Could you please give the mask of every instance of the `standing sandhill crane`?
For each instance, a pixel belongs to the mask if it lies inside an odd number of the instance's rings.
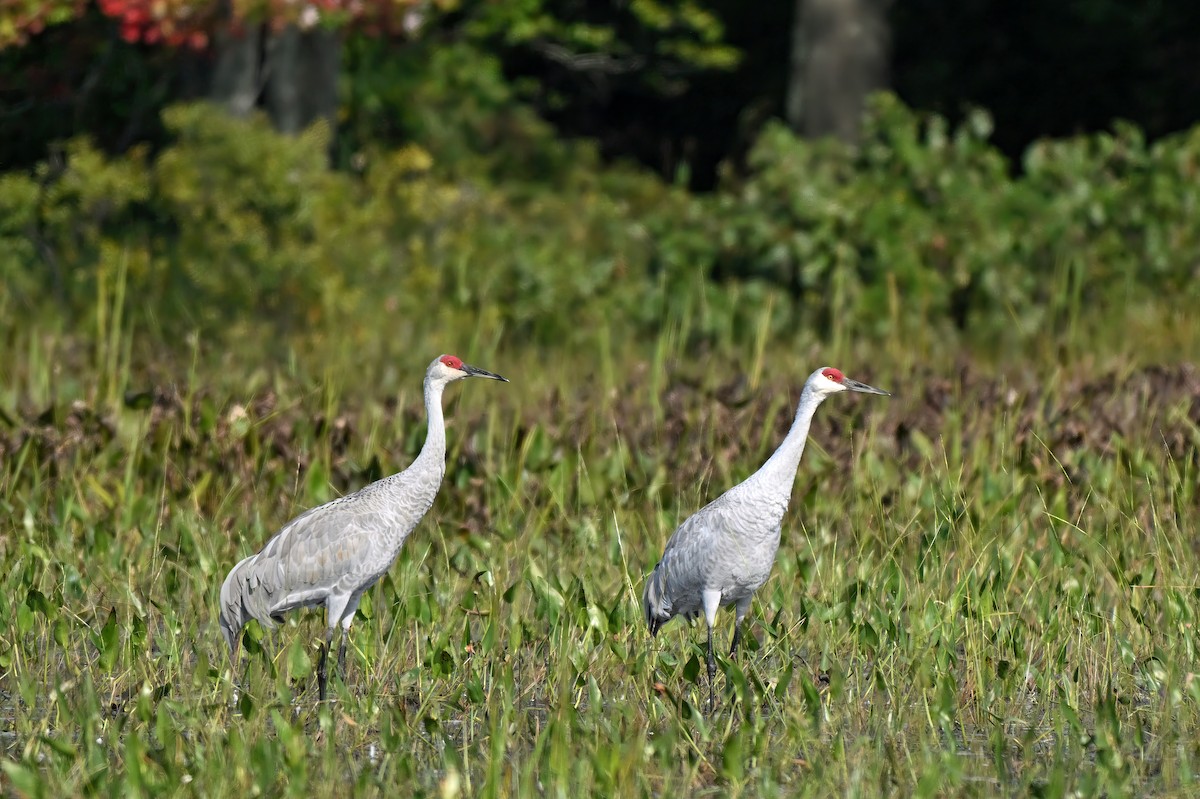
[[[325,606],[327,629],[318,668],[319,699],[325,701],[327,684],[326,663],[336,625],[341,624],[343,631],[338,654],[338,670],[344,674],[346,639],[362,595],[391,567],[405,540],[432,506],[445,472],[446,439],[441,399],[447,384],[468,377],[483,377],[508,382],[504,377],[466,364],[454,355],[442,355],[429,365],[424,380],[424,398],[428,420],[427,438],[419,455],[407,469],[306,512],[289,522],[258,552],[233,566],[220,590],[220,625],[232,658],[236,660],[240,631],[252,617],[269,630],[282,623],[285,612],[304,607]]]
[[[789,503],[795,476],[814,414],[822,401],[833,393],[849,391],[891,396],[886,392],[847,378],[836,368],[826,367],[812,373],[805,384],[791,429],[782,444],[756,473],[732,488],[684,521],[670,537],[661,559],[645,583],[643,599],[645,617],[652,636],[677,614],[694,621],[702,611],[708,626],[707,668],[710,686],[710,708],[715,706],[714,684],[716,669],[713,647],[713,628],[719,607],[734,605],[737,612],[730,656],[734,655],[741,637],[742,622],[751,605],[754,592],[764,584],[770,574],[781,537],[781,523]]]

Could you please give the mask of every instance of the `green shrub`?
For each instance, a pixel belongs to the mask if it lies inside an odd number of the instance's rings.
[[[0,203],[10,208],[0,235],[23,243],[7,252],[3,269],[24,281],[30,299],[51,286],[42,259],[60,264],[71,279],[57,301],[76,315],[97,305],[97,275],[121,257],[132,311],[172,335],[194,329],[210,334],[241,334],[260,325],[281,332],[377,334],[379,318],[429,319],[450,327],[460,318],[482,316],[500,326],[542,341],[555,340],[606,314],[600,299],[643,287],[647,242],[629,218],[633,201],[609,190],[616,180],[587,165],[556,175],[559,194],[522,181],[495,188],[487,181],[448,177],[420,146],[364,154],[359,175],[331,170],[326,165],[327,136],[321,125],[294,139],[273,132],[263,117],[236,120],[205,104],[169,108],[163,119],[174,140],[151,161],[140,152],[109,160],[82,139],[67,144],[60,170],[39,169],[41,184],[18,174],[0,183]],[[662,186],[642,175],[627,174],[620,180],[652,197]]]
[[[37,265],[39,258],[36,248],[38,195],[39,189],[37,183],[28,176],[9,173],[0,176],[0,282],[7,286],[10,298],[25,304],[32,303],[39,286]]]
[[[800,140],[780,125],[767,127],[750,156],[745,176],[729,176],[713,195],[695,196],[627,166],[602,166],[586,145],[557,152],[536,171],[442,162],[422,146],[360,152],[353,174],[327,167],[328,135],[321,125],[293,139],[279,135],[262,119],[235,120],[204,104],[170,108],[163,117],[173,141],[153,158],[139,149],[113,159],[78,139],[33,174],[0,178],[0,271],[19,307],[49,303],[85,325],[91,310],[105,307],[119,273],[133,324],[152,324],[172,338],[193,330],[220,337],[262,332],[265,347],[294,335],[349,339],[365,347],[382,335],[403,336],[406,330],[494,329],[533,344],[554,344],[602,323],[630,337],[669,318],[688,318],[690,333],[749,340],[767,329],[782,333],[798,324],[834,336],[968,335],[993,343],[1026,341],[1092,307],[1100,311],[1162,294],[1192,301],[1200,249],[1195,226],[1200,129],[1147,146],[1135,129],[1033,146],[1017,178],[989,142],[990,119],[978,111],[953,131],[940,117],[919,115],[885,94],[876,100],[861,147]]]
[[[581,158],[589,168],[597,165],[593,146],[586,142],[573,142],[558,138],[552,126],[518,98],[514,84],[505,78],[499,59],[468,43],[431,38],[415,41],[398,50],[390,40],[351,36],[347,43],[348,78],[345,84],[349,93],[341,147],[355,153],[341,153],[340,160],[351,166],[378,141],[412,141],[430,152],[444,175],[488,176],[496,180],[554,180],[579,165]]]
[[[1036,144],[1027,155],[1024,175],[1011,178],[1001,155],[987,143],[992,124],[985,112],[975,111],[953,132],[941,117],[918,115],[887,94],[876,98],[861,147],[799,139],[781,125],[769,126],[750,155],[748,176],[728,181],[713,202],[712,219],[701,222],[722,235],[706,254],[714,271],[746,278],[765,278],[790,289],[806,317],[826,329],[836,320],[866,331],[930,326],[950,332],[967,329],[979,337],[1024,338],[1042,329],[1046,318],[1073,302],[1121,303],[1140,293],[1192,291],[1196,254],[1196,161],[1200,154],[1200,137],[1194,132],[1162,141],[1148,149],[1136,130],[1121,125],[1116,132]]]

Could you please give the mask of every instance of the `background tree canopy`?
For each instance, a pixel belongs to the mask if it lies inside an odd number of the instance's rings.
[[[695,188],[712,188],[719,163],[741,160],[768,119],[786,115],[795,130],[839,133],[836,109],[822,111],[822,102],[846,95],[856,119],[864,91],[890,86],[906,104],[959,118],[970,105],[987,108],[996,120],[995,143],[1013,163],[1036,138],[1107,129],[1115,118],[1136,122],[1151,139],[1188,126],[1200,107],[1200,80],[1189,53],[1200,36],[1200,12],[1194,4],[1077,0],[1052,4],[990,0],[946,5],[928,0],[801,0],[747,5],[726,0],[637,0],[627,3],[538,0],[501,4],[479,0],[284,3],[109,0],[95,5],[71,0],[6,5],[0,20],[0,103],[0,162],[15,168],[45,158],[54,142],[85,132],[110,153],[143,141],[160,147],[165,137],[158,111],[173,102],[212,96],[240,113],[261,104],[283,130],[296,131],[321,115],[337,122],[336,163],[344,167],[363,144],[400,144],[419,138],[426,115],[417,84],[441,84],[447,94],[443,112],[485,127],[484,117],[520,98],[567,137],[585,136],[598,142],[605,158],[634,158],[672,181],[681,177]]]

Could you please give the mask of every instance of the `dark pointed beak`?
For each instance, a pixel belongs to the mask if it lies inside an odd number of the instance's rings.
[[[842,384],[849,390],[857,392],[887,396],[892,396],[889,392],[875,388],[860,382],[852,380],[848,378],[844,378]]]
[[[504,382],[510,382],[505,378],[498,374],[469,365],[464,363],[461,370],[470,376],[479,377],[497,380]]]

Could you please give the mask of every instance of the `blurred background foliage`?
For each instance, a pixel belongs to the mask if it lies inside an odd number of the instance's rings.
[[[764,316],[775,333],[800,326],[826,336],[951,338],[986,347],[1018,346],[1091,309],[1097,319],[1142,302],[1194,303],[1199,255],[1196,226],[1199,83],[1181,58],[1198,17],[1189,7],[1080,0],[1047,9],[986,2],[940,10],[927,3],[820,0],[742,8],[724,0],[660,0],[601,5],[557,0],[393,4],[388,12],[353,13],[332,0],[283,12],[237,4],[225,24],[183,0],[144,7],[139,0],[111,0],[103,4],[49,2],[5,11],[1,48],[0,177],[0,310],[11,318],[51,313],[86,331],[118,296],[126,322],[175,342],[196,331],[216,340],[253,334],[270,343],[336,334],[368,342],[384,319],[397,326],[416,324],[436,302],[439,327],[489,325],[533,346],[550,346],[604,321],[632,337],[686,315],[699,339],[715,329],[755,335]],[[824,25],[836,11],[879,22],[877,51],[866,52],[854,127],[814,136]],[[335,69],[329,97],[300,108],[295,86],[322,92],[295,63],[323,64],[331,52]]]
[[[84,137],[71,138],[31,171],[9,172],[0,182],[0,276],[8,290],[8,310],[60,309],[84,323],[96,306],[99,279],[124,280],[132,318],[175,336],[197,329],[220,338],[258,324],[300,333],[311,327],[355,332],[357,319],[419,318],[434,297],[446,319],[491,319],[511,334],[542,345],[560,340],[590,321],[618,318],[632,330],[653,329],[668,312],[703,306],[720,328],[734,323],[738,310],[721,292],[732,280],[778,296],[777,325],[801,324],[827,332],[846,326],[865,336],[924,329],[1015,344],[1046,331],[1044,323],[1067,303],[1111,307],[1168,295],[1193,303],[1200,252],[1196,221],[1200,130],[1148,143],[1134,127],[1034,145],[1015,177],[987,138],[990,117],[978,111],[959,125],[913,112],[888,94],[873,102],[860,147],[798,138],[781,125],[768,125],[748,157],[748,168],[704,195],[666,184],[642,168],[601,168],[594,146],[562,141],[534,116],[510,118],[521,134],[500,139],[491,157],[453,159],[475,133],[466,121],[455,138],[362,151],[356,170],[333,170],[323,156],[331,139],[322,122],[297,138],[276,133],[263,116],[237,120],[203,103],[172,106],[161,116],[170,138],[152,157],[144,146],[109,156]],[[532,177],[525,150],[554,165],[552,182]]]

